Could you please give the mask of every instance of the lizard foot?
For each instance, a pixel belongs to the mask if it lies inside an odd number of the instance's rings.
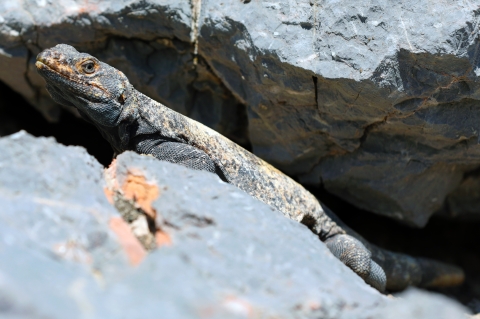
[[[325,240],[325,243],[331,252],[347,266],[353,270],[358,275],[365,280],[365,282],[381,292],[384,292],[386,287],[386,275],[382,268],[371,259],[372,254],[360,241],[353,237],[348,235],[339,234]]]
[[[349,235],[336,235],[328,238],[325,242],[334,255],[341,260],[358,274],[362,276],[354,267],[360,261],[355,261],[353,267],[347,262],[345,257],[341,257],[342,254],[347,254],[349,250],[366,252],[367,257],[361,257],[369,260],[370,256],[375,260],[370,267],[370,276],[374,277],[379,273],[386,273],[378,278],[383,278],[386,274],[386,288],[390,291],[399,291],[411,286],[428,287],[426,288],[456,286],[460,284],[464,281],[465,277],[463,270],[458,267],[433,260],[409,256],[405,254],[388,251],[370,243],[361,236],[346,225],[328,207],[323,206],[325,213]],[[376,280],[362,278],[373,287],[377,287],[374,282],[384,282],[385,279]],[[358,248],[341,248],[348,245],[344,243],[335,243],[338,241],[362,242],[350,244]],[[363,264],[367,262],[362,261]]]

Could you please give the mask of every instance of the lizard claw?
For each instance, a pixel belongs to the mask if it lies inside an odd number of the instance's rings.
[[[353,270],[358,275],[365,280],[365,282],[381,292],[384,292],[386,287],[386,276],[384,270],[376,263],[372,260],[370,251],[357,239],[351,236],[342,234],[338,234],[325,240],[325,243],[331,252],[347,266]]]

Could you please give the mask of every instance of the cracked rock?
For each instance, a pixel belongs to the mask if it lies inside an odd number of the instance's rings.
[[[60,145],[50,138],[34,138],[23,131],[0,139],[0,292],[0,318],[158,318],[159,313],[166,319],[226,318],[398,318],[388,306],[400,307],[404,313],[415,313],[416,318],[462,318],[467,311],[452,300],[422,292],[416,292],[414,297],[386,298],[367,285],[349,269],[331,255],[327,248],[306,227],[291,220],[210,173],[190,170],[184,167],[128,152],[120,155],[103,176],[101,166],[81,148]],[[132,230],[109,201],[114,194],[130,200],[140,213],[150,216],[157,230],[157,248],[147,252],[133,235]]]
[[[57,121],[62,110],[49,97],[39,76],[34,72],[33,63],[36,54],[41,50],[64,42],[93,54],[123,71],[140,91],[180,112],[204,123],[237,142],[251,146],[255,153],[304,183],[319,186],[360,208],[394,218],[410,225],[423,226],[434,213],[456,216],[479,216],[480,196],[471,197],[471,185],[478,183],[477,171],[480,166],[480,118],[479,107],[480,43],[478,39],[480,12],[475,3],[454,1],[440,4],[436,0],[368,1],[347,1],[279,0],[274,2],[227,0],[180,1],[166,0],[81,2],[16,0],[0,2],[0,79],[22,95],[48,119]]]
[[[228,88],[248,106],[250,141],[255,153],[290,174],[299,176],[301,182],[324,186],[326,190],[363,209],[392,217],[412,225],[424,226],[433,213],[446,209],[448,194],[459,189],[464,175],[480,166],[479,126],[480,120],[478,72],[480,65],[480,43],[478,39],[480,12],[476,4],[465,2],[440,3],[431,0],[411,1],[331,1],[281,0],[273,2],[228,0],[222,1],[204,0],[199,30],[199,50]],[[479,212],[480,201],[476,200],[466,207],[454,206],[457,214]]]

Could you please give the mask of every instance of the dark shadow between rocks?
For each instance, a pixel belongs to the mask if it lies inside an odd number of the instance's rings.
[[[104,140],[96,128],[81,119],[77,118],[72,114],[68,112],[62,112],[61,119],[58,123],[50,123],[38,112],[31,107],[28,102],[24,100],[22,96],[8,88],[5,84],[0,82],[0,94],[3,98],[0,102],[0,136],[10,135],[20,130],[24,130],[35,136],[53,136],[60,144],[82,146],[104,166],[108,166],[113,158],[113,150],[106,140]]]

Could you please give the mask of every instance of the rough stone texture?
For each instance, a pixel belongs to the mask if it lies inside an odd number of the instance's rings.
[[[145,269],[174,269],[185,278],[173,278],[169,272],[157,274],[154,281],[163,284],[153,285],[152,292],[155,296],[169,294],[183,299],[188,304],[197,305],[197,311],[218,313],[219,317],[236,315],[241,317],[247,314],[255,318],[302,316],[318,316],[328,318],[358,315],[385,302],[381,296],[367,287],[362,281],[330,254],[325,245],[304,226],[290,220],[232,185],[224,183],[215,174],[190,170],[186,168],[133,153],[128,151],[117,158],[112,174],[116,177],[116,183],[120,186],[143,177],[150,183],[159,187],[159,197],[151,205],[156,214],[156,224],[171,240],[171,246],[163,247],[152,253],[141,267]],[[135,277],[129,280],[129,284],[141,287],[148,278],[143,279]],[[192,292],[185,295],[184,285],[188,285]]]
[[[254,152],[291,174],[302,175],[301,181],[316,184],[322,182],[326,189],[359,207],[421,226],[425,224],[432,213],[442,208],[447,194],[456,189],[461,182],[464,174],[480,165],[478,95],[477,70],[479,61],[478,42],[478,6],[469,3],[429,1],[404,1],[393,3],[386,1],[279,1],[271,2],[211,1],[205,0],[201,17],[199,49],[215,72],[248,107],[250,137]],[[474,204],[478,213],[479,201]]]
[[[451,300],[419,291],[414,297],[390,300],[368,286],[356,275],[331,255],[327,248],[304,226],[285,218],[279,213],[232,186],[222,182],[213,174],[189,170],[183,167],[132,153],[121,154],[109,170],[109,181],[125,191],[125,183],[137,189],[141,180],[158,190],[153,196],[137,197],[137,203],[142,209],[156,213],[157,226],[170,241],[132,263],[132,252],[136,249],[127,225],[119,219],[116,211],[107,200],[101,166],[81,148],[58,145],[53,139],[35,138],[23,132],[0,139],[0,275],[0,318],[157,318],[159,313],[165,318],[387,318],[386,314],[394,315],[388,305],[417,314],[414,318],[445,318],[438,313],[460,319],[467,311]]]
[[[41,50],[61,42],[86,50],[125,72],[135,86],[148,95],[242,143],[250,142],[255,153],[290,174],[298,176],[302,182],[318,185],[361,208],[398,219],[417,226],[424,225],[434,212],[441,211],[451,215],[478,215],[479,197],[472,198],[468,185],[479,182],[474,172],[480,165],[478,94],[479,54],[478,50],[479,10],[475,3],[432,0],[391,2],[386,0],[364,1],[297,0],[253,1],[228,0],[178,1],[168,0],[83,2],[74,0],[50,3],[46,0],[18,0],[0,2],[0,79],[19,92],[47,117],[53,120],[58,118],[59,107],[52,103],[32,65],[35,55]]]
[[[114,277],[118,269],[127,266],[127,261],[114,236],[107,226],[110,219],[119,216],[103,195],[102,166],[82,148],[61,146],[51,138],[35,138],[25,133],[20,132],[0,140],[0,318],[67,318],[80,317],[89,312],[91,301],[99,297],[102,292],[101,284],[105,277]]]
[[[447,205],[448,209],[446,209],[442,212],[454,217],[460,216],[461,217],[473,218],[477,219],[479,218],[480,188],[480,172],[478,169],[465,175],[462,182],[447,198]]]

